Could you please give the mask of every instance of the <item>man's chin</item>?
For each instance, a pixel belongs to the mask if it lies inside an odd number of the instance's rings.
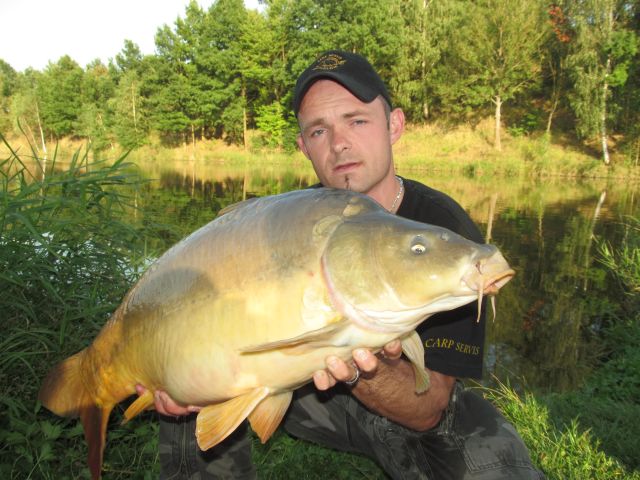
[[[343,172],[342,171],[336,172],[332,172],[331,178],[329,179],[330,185],[336,188],[341,188],[363,193],[366,189],[363,180],[356,170],[356,168],[348,169]]]

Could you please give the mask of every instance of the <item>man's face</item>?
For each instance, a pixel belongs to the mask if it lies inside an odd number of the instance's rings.
[[[339,84],[330,80],[321,79],[315,82],[306,93],[301,104],[298,116],[301,132],[298,138],[298,144],[303,153],[309,158],[319,179],[323,185],[338,188],[346,188],[370,195],[380,202],[385,191],[397,191],[394,173],[391,145],[401,136],[404,124],[404,118],[401,110],[397,109],[392,112],[388,123],[386,117],[383,102],[380,97],[369,103],[364,103]]]

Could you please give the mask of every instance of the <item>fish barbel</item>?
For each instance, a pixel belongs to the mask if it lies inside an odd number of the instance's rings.
[[[60,416],[79,416],[86,434],[92,478],[100,478],[108,417],[115,404],[134,394],[136,383],[148,388],[125,412],[126,421],[153,405],[154,391],[163,390],[181,404],[202,406],[197,418],[197,437],[200,448],[207,449],[222,441],[246,418],[264,443],[275,431],[290,404],[293,390],[311,380],[314,371],[325,368],[325,358],[332,354],[348,360],[356,347],[377,350],[393,339],[402,339],[403,351],[414,365],[417,393],[428,389],[428,375],[424,368],[424,348],[414,328],[434,313],[453,309],[496,292],[515,274],[495,246],[474,243],[446,229],[405,219],[391,214],[366,195],[321,187],[254,199],[226,208],[221,215],[168,250],[151,266],[128,293],[91,345],[54,367],[44,381],[38,397],[45,407]]]

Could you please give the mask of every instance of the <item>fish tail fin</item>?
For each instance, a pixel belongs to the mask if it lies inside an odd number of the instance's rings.
[[[88,461],[92,478],[96,480],[100,478],[103,453],[106,439],[106,429],[109,416],[114,404],[98,406],[97,395],[87,387],[86,374],[83,370],[83,359],[86,349],[61,362],[50,371],[44,381],[39,392],[38,399],[47,409],[60,416],[67,417],[79,417],[83,425],[85,437],[89,448]]]
[[[38,396],[38,400],[48,409],[59,416],[68,417],[78,417],[84,403],[88,401],[86,388],[81,375],[82,361],[85,351],[83,350],[58,364],[49,372],[40,389]]]

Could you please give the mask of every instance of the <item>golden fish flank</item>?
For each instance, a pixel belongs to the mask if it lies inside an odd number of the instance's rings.
[[[58,415],[81,417],[89,449],[89,464],[93,478],[100,478],[107,420],[114,405],[134,394],[137,382],[149,389],[125,411],[126,420],[153,405],[153,391],[163,389],[180,403],[203,406],[196,421],[199,447],[208,449],[227,437],[246,417],[263,442],[271,436],[288,408],[292,390],[309,381],[314,371],[324,367],[324,359],[331,354],[347,359],[355,347],[379,348],[393,339],[402,338],[404,351],[415,367],[418,393],[428,388],[428,377],[424,368],[424,349],[414,328],[434,312],[452,309],[498,291],[514,273],[495,247],[473,243],[447,230],[394,216],[364,195],[342,190],[312,189],[246,201],[226,209],[220,216],[167,251],[145,274],[131,290],[91,345],[54,368],[44,381],[39,398],[46,407]]]

